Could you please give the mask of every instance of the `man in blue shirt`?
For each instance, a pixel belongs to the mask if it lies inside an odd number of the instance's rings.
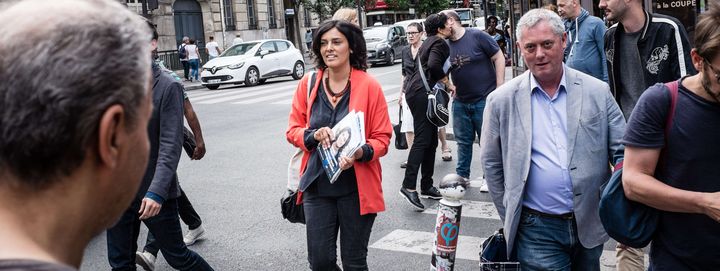
[[[505,58],[496,41],[488,34],[476,28],[462,28],[459,16],[455,11],[447,10],[442,12],[448,16],[448,23],[451,27],[452,35],[449,39],[451,71],[451,77],[456,89],[452,107],[454,135],[458,145],[458,162],[455,173],[466,179],[470,179],[470,166],[472,158],[472,148],[477,134],[479,138],[481,129],[486,97],[498,86],[504,83]],[[483,185],[480,190],[487,193],[487,186]]]
[[[566,38],[562,21],[558,15],[546,9],[534,9],[525,14],[518,22],[517,37],[519,49],[528,67],[528,71],[506,83],[488,96],[481,137],[481,157],[490,194],[503,222],[508,246],[508,255],[516,255],[523,270],[600,270],[599,258],[604,244],[608,239],[599,217],[599,188],[610,176],[609,163],[614,164],[621,158],[623,148],[620,143],[625,125],[624,118],[606,83],[562,64]]]
[[[559,14],[564,20],[566,32],[568,34],[567,43],[564,53],[566,65],[574,69],[578,70],[594,77],[607,83],[608,81],[606,58],[604,52],[604,35],[606,31],[606,27],[601,19],[590,15],[588,11],[581,7],[578,0],[557,0]]]

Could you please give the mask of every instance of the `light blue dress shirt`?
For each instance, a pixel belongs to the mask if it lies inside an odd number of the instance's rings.
[[[530,74],[532,126],[531,162],[528,179],[526,185],[523,206],[548,214],[565,214],[573,211],[573,187],[568,167],[569,163],[568,150],[567,119],[567,93],[565,73],[563,69],[563,75],[554,97],[549,96],[538,83],[532,74]]]

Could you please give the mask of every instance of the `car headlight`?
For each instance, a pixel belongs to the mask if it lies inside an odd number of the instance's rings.
[[[229,69],[238,69],[244,66],[245,63],[243,62],[239,62],[241,63],[233,64],[228,66]]]
[[[390,45],[386,43],[379,43],[381,44],[376,45],[376,49],[380,50],[381,49],[382,49],[390,48]]]

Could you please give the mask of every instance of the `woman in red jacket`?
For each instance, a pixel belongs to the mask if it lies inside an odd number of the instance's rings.
[[[301,80],[296,90],[289,119],[289,125],[286,135],[289,142],[304,151],[299,189],[305,213],[309,262],[312,270],[338,270],[336,263],[336,245],[339,229],[343,270],[367,270],[367,248],[372,227],[377,213],[385,209],[381,183],[381,169],[379,158],[386,154],[392,131],[385,99],[380,84],[365,72],[367,52],[362,32],[358,27],[348,22],[333,20],[324,23],[319,27],[312,43],[318,71],[309,96],[307,92],[308,76]],[[319,154],[316,150],[319,146],[330,146],[334,138],[331,128],[351,111],[364,112],[364,122],[366,143],[353,154],[340,159],[340,166],[343,170],[336,182],[331,184],[323,169]]]

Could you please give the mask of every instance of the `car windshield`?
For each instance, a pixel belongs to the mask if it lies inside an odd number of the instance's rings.
[[[242,43],[231,47],[222,53],[220,56],[236,56],[245,54],[252,48],[258,44],[257,42],[254,42],[250,43]]]
[[[471,20],[471,10],[459,10],[457,12],[459,16],[461,21],[470,20]]]
[[[367,28],[363,30],[363,34],[366,41],[377,41],[384,40],[387,38],[388,28],[386,27],[376,27],[372,28]]]

